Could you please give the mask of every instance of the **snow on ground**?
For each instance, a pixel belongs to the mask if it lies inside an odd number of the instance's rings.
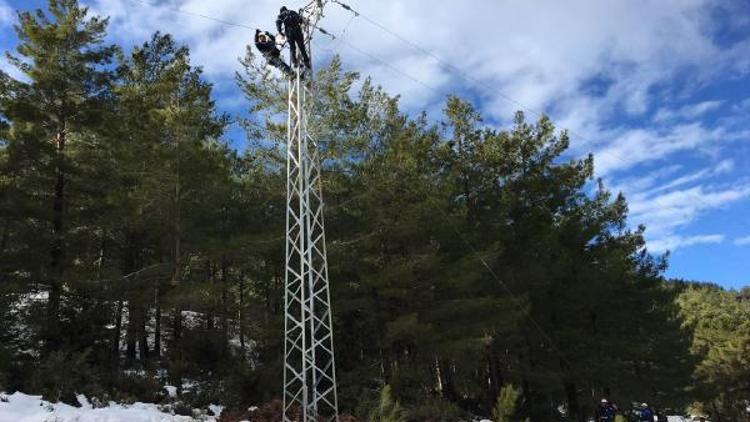
[[[194,422],[198,421],[207,422],[216,422],[214,417],[205,417],[198,419],[186,416],[178,416],[160,411],[158,406],[154,404],[137,403],[130,405],[120,405],[111,402],[106,408],[93,408],[86,397],[82,395],[76,396],[82,407],[79,408],[60,403],[55,404],[42,400],[40,396],[32,396],[17,392],[11,395],[0,394],[0,422]],[[216,406],[216,411],[220,411],[220,406]]]

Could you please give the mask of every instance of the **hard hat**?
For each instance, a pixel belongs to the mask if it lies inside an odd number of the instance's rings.
[[[645,408],[648,407],[648,404],[644,402],[644,403],[641,404],[641,407]]]
[[[280,12],[282,12],[287,11],[287,7],[286,6],[282,6],[280,10]]]
[[[608,403],[608,400],[606,398],[602,398],[601,401],[601,403]]]

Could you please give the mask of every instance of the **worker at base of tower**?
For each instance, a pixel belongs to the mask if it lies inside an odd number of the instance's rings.
[[[305,47],[304,35],[302,30],[303,18],[297,12],[287,9],[285,6],[280,8],[280,13],[277,18],[276,25],[278,32],[286,36],[290,49],[293,66],[299,67],[297,55],[297,48],[299,48],[300,55],[302,56],[304,64],[307,68],[311,68],[310,60]]]
[[[269,64],[279,69],[287,76],[292,76],[293,74],[291,69],[280,57],[281,53],[279,49],[277,48],[274,36],[269,31],[261,31],[260,29],[256,29],[254,41],[256,47],[262,54]]]

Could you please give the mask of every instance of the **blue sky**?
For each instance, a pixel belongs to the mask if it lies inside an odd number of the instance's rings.
[[[472,100],[493,125],[505,126],[519,105],[549,114],[559,127],[572,130],[571,157],[595,153],[597,173],[612,190],[625,192],[631,206],[631,225],[646,224],[649,249],[655,252],[671,251],[669,276],[718,283],[731,288],[750,284],[750,118],[750,2],[743,0],[573,0],[436,2],[427,0],[349,1],[351,6],[430,52],[430,56],[366,21],[331,3],[321,26],[341,36],[335,41],[320,36],[315,42],[318,62],[337,52],[343,55],[345,66],[371,76],[393,94],[400,94],[403,109],[413,112],[424,110],[437,118],[446,95],[456,93]],[[204,66],[207,76],[215,85],[220,107],[233,114],[243,114],[243,103],[232,77],[252,32],[194,16],[175,13],[173,8],[271,30],[279,2],[267,0],[81,0],[96,12],[111,16],[111,39],[127,47],[143,42],[156,30],[173,33],[177,39],[191,47],[194,64]],[[44,6],[44,0],[0,0],[0,50],[12,49],[15,38],[10,26],[16,9]],[[241,132],[235,128],[228,134],[238,148],[244,147]],[[288,7],[300,7],[301,1],[289,1]],[[0,61],[1,68],[9,70],[6,62]],[[461,71],[444,66],[447,62]]]

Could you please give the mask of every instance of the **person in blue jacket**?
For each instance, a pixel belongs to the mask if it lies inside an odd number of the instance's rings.
[[[640,417],[640,421],[643,422],[655,422],[653,410],[649,407],[647,403],[642,403],[641,408]]]
[[[597,410],[596,421],[599,422],[614,422],[615,414],[615,409],[613,405],[604,397],[601,401]]]

